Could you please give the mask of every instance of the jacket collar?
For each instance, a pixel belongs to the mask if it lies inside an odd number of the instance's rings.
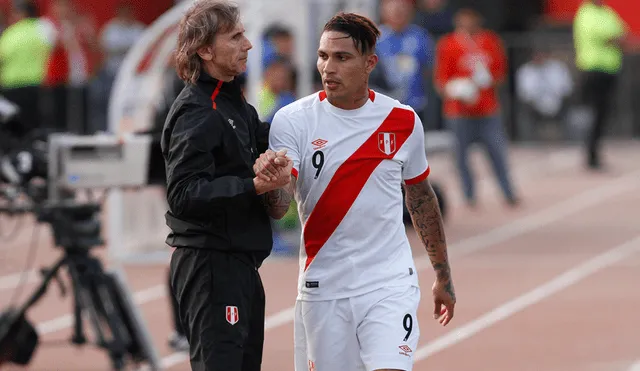
[[[227,95],[233,98],[242,98],[243,96],[241,88],[237,78],[229,82],[225,82],[217,79],[202,71],[198,79],[197,84],[207,94],[211,96],[212,101],[215,101],[215,98],[220,95]]]

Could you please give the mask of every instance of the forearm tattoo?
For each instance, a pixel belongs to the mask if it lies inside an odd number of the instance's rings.
[[[293,188],[291,183],[289,186],[271,191],[266,193],[264,197],[264,203],[268,213],[272,217],[278,219],[285,215],[288,210],[290,206],[291,201],[293,197]],[[292,178],[292,182],[296,178]]]
[[[436,194],[427,180],[413,185],[405,186],[407,208],[410,214],[415,230],[425,247],[438,280],[446,283],[446,289],[451,296],[455,298],[451,276],[451,271],[448,259],[447,247],[442,218]]]

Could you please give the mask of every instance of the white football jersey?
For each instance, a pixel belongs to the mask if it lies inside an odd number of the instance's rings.
[[[391,98],[371,90],[366,104],[356,110],[344,110],[331,105],[323,91],[303,98],[279,110],[271,123],[270,136],[270,148],[275,151],[287,149],[287,154],[293,161],[293,175],[297,177],[295,198],[302,226],[298,300],[331,300],[363,294],[382,287],[407,284],[418,286],[417,274],[403,222],[403,202],[401,183],[413,184],[423,180],[430,174],[425,151],[423,125],[413,109]]]

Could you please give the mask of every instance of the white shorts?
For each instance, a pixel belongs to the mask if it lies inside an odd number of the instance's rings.
[[[405,286],[380,289],[357,297],[325,301],[297,301],[294,325],[295,353],[295,371],[334,371],[339,370],[350,371],[392,369],[411,371],[413,366],[413,353],[417,347],[420,334],[416,313],[420,302],[420,288],[413,286]]]

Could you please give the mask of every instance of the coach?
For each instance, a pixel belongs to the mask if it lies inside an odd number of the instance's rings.
[[[260,122],[255,109],[246,102],[236,77],[246,71],[248,51],[253,47],[245,35],[237,7],[220,0],[200,0],[185,13],[180,23],[176,56],[177,73],[186,85],[171,107],[163,129],[161,146],[167,173],[167,198],[169,209],[165,219],[171,231],[166,240],[167,244],[175,248],[171,260],[171,288],[179,307],[179,316],[190,345],[191,366],[193,370],[260,371],[263,347],[265,307],[264,291],[258,269],[272,250],[272,231],[269,217],[280,219],[289,208],[290,198],[281,188],[289,185],[292,163],[284,154],[268,151],[268,126]],[[253,166],[260,161],[271,164],[256,177]]]

